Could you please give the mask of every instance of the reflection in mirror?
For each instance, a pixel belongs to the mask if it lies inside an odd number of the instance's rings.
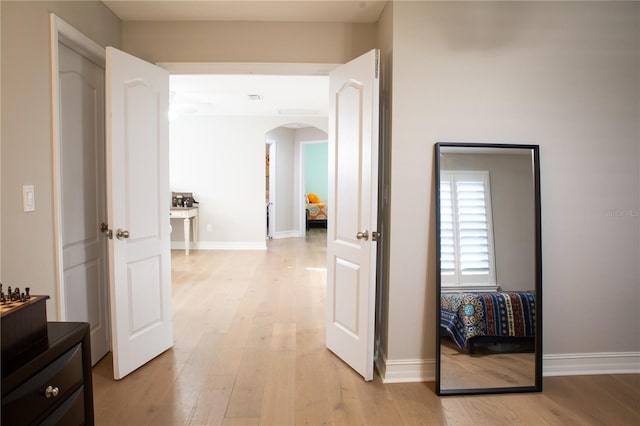
[[[436,210],[438,315],[436,389],[439,395],[458,394],[540,391],[542,377],[541,328],[541,261],[538,145],[438,143],[436,147]]]

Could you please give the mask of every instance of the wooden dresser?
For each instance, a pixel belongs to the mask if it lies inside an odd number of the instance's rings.
[[[59,322],[49,322],[47,326],[48,336],[48,347],[23,354],[17,359],[2,366],[2,375],[1,422],[2,426],[35,424],[88,425],[94,424],[89,324],[85,323]]]

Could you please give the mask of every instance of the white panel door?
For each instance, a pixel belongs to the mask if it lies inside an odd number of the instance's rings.
[[[168,122],[169,75],[167,71],[113,48],[108,47],[106,51],[107,171],[107,189],[109,224],[113,234],[109,242],[110,291],[114,378],[120,379],[171,347],[173,343],[171,296],[169,217],[170,212]]]
[[[61,43],[58,47],[60,121],[60,140],[59,153],[61,233],[64,306],[64,320],[90,323],[92,365],[98,362],[110,350],[110,336],[108,311],[107,246],[106,237],[100,231],[101,223],[106,221],[105,173],[104,88],[104,69]]]
[[[378,109],[379,101],[378,50],[373,50],[330,72],[329,148],[329,175],[327,251],[328,260],[326,346],[366,379],[373,380],[375,303],[376,287],[376,253],[378,185]]]

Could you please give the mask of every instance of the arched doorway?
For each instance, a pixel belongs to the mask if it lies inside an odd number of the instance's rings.
[[[303,237],[306,232],[305,205],[305,194],[310,192],[310,188],[319,188],[315,191],[326,195],[327,173],[326,156],[320,155],[313,167],[307,167],[314,156],[307,147],[314,145],[322,145],[326,147],[327,137],[326,131],[316,126],[301,122],[299,123],[289,123],[272,129],[265,134],[265,141],[269,147],[269,178],[265,187],[268,195],[267,201],[269,220],[268,237],[274,238]],[[324,165],[324,174],[316,172],[315,186],[309,186],[310,179],[305,173],[310,170],[322,170]]]

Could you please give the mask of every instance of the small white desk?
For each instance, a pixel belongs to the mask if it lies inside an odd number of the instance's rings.
[[[189,255],[191,230],[191,222],[193,219],[193,239],[194,245],[198,240],[198,207],[171,207],[170,212],[170,219],[183,219],[185,251],[185,255]]]

